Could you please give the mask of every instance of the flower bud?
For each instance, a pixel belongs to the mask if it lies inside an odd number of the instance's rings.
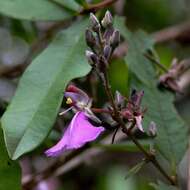
[[[90,65],[93,66],[98,63],[98,58],[96,54],[90,51],[86,50],[85,54],[86,52],[86,56]]]
[[[104,17],[101,22],[103,27],[106,28],[110,26],[112,26],[113,20],[111,13],[108,11],[106,11],[106,13]]]
[[[153,121],[151,121],[149,127],[148,126],[148,131],[149,135],[154,137],[155,136],[156,136],[157,131],[157,127],[155,122]]]
[[[106,29],[103,35],[103,37],[105,40],[106,44],[110,44],[110,39],[114,31],[114,28],[112,27],[110,27]]]
[[[115,101],[118,107],[123,107],[125,103],[125,97],[118,91],[116,91],[115,94]]]
[[[112,50],[112,49],[109,45],[105,45],[103,52],[104,54],[105,59],[108,60],[110,57]]]
[[[144,91],[140,91],[138,92],[134,89],[133,88],[131,95],[131,100],[132,102],[135,106],[140,107],[141,102],[144,95]]]
[[[94,32],[98,32],[100,28],[100,24],[96,16],[92,13],[90,13],[90,22],[92,29]]]
[[[130,121],[134,120],[133,119],[133,114],[131,110],[125,109],[123,111],[122,109],[121,115],[126,119]]]
[[[119,45],[120,41],[120,32],[117,30],[115,30],[112,35],[110,39],[110,45],[114,48],[115,48]]]
[[[95,46],[96,42],[96,38],[94,36],[92,31],[88,29],[87,29],[85,33],[86,41],[87,45],[92,48]]]

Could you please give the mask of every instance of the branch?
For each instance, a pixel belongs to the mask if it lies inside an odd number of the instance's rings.
[[[81,12],[80,10],[80,14],[86,14],[91,12],[95,12],[98,11],[98,10],[109,6],[116,2],[118,0],[105,0],[105,1],[95,4],[91,5],[87,5],[87,8],[84,8]]]

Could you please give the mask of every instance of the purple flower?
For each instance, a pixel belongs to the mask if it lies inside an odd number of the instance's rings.
[[[83,111],[78,111],[74,116],[70,124],[69,125],[60,141],[54,146],[46,151],[45,154],[48,156],[53,156],[51,157],[57,156],[61,154],[65,151],[67,150],[76,149],[81,147],[86,143],[95,140],[104,130],[104,128],[102,127],[96,127],[92,124],[90,122],[88,118]]]

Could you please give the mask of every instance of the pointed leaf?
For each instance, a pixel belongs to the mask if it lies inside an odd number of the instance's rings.
[[[62,100],[64,89],[69,81],[77,77],[85,76],[90,71],[90,67],[88,64],[84,55],[86,47],[84,37],[84,31],[88,22],[86,20],[78,23],[57,35],[54,40],[33,62],[27,69],[21,79],[16,94],[7,110],[3,116],[2,121],[2,127],[3,127],[6,144],[9,154],[12,159],[16,159],[23,154],[32,150],[38,146],[45,138],[48,134],[54,123]]]
[[[58,6],[57,4],[50,0],[0,0],[0,13],[8,16],[20,19],[37,20],[61,20],[71,18],[69,17],[73,16],[73,12],[68,11],[68,10]]]
[[[87,4],[85,0],[76,0],[74,1],[83,6]]]
[[[58,3],[59,4],[63,5],[64,7],[73,11],[77,11],[75,12],[79,11],[80,7],[78,3],[75,2],[75,0],[71,0],[67,1],[63,0],[53,0],[53,1]]]
[[[117,29],[119,30],[126,40],[126,41],[128,45],[128,51],[126,57],[125,55],[125,60],[130,68],[131,71],[134,72],[138,79],[142,82],[147,85],[150,85],[151,80],[150,82],[149,73],[152,72],[153,72],[153,68],[152,68],[150,63],[143,55],[143,54],[147,49],[153,45],[153,43],[152,39],[149,39],[145,38],[146,34],[142,32],[143,31],[134,34],[129,31],[126,27],[125,25],[124,18],[118,17],[117,16],[114,20],[114,24]],[[145,42],[146,40],[146,44]]]
[[[172,94],[169,92],[159,92],[154,85],[152,88],[148,88],[144,86],[141,86],[145,92],[145,97],[144,95],[143,102],[144,106],[148,107],[148,109],[145,115],[145,120],[144,125],[147,126],[149,125],[151,121],[155,122],[157,126],[157,130],[156,143],[157,148],[162,154],[170,163],[172,166],[179,163],[181,160],[186,150],[187,146],[187,129],[186,129],[183,121],[182,121],[173,105],[174,98]]]

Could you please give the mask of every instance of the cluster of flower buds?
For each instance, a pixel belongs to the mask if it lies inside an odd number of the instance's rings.
[[[139,91],[133,90],[129,99],[127,101],[125,97],[120,94],[120,92],[116,91],[115,96],[115,102],[124,120],[126,120],[127,122],[131,122],[136,124],[135,125],[140,131],[144,132],[144,130],[142,124],[143,116],[146,110],[147,109],[143,109],[141,105],[142,99],[144,95],[144,91]],[[151,121],[148,127],[147,135],[154,137],[156,136],[157,131],[157,127],[155,122],[153,121]]]
[[[144,132],[142,125],[143,113],[144,115],[145,110],[142,110],[141,105],[142,98],[144,94],[144,92],[142,91],[137,92],[136,90],[133,90],[129,99],[126,104],[126,106],[124,102],[125,102],[124,98],[122,98],[122,95],[117,95],[116,98],[116,103],[119,104],[121,111],[120,111],[123,118],[124,119],[125,119],[129,122],[135,122],[137,128],[143,132]]]
[[[91,50],[86,50],[86,55],[90,65],[95,68],[100,72],[104,72],[104,70],[108,65],[108,61],[116,47],[119,45],[120,39],[120,35],[119,31],[114,29],[113,26],[113,19],[111,13],[108,10],[100,23],[96,16],[92,13],[90,15],[90,26],[86,31],[86,42],[88,46],[89,46]]]

